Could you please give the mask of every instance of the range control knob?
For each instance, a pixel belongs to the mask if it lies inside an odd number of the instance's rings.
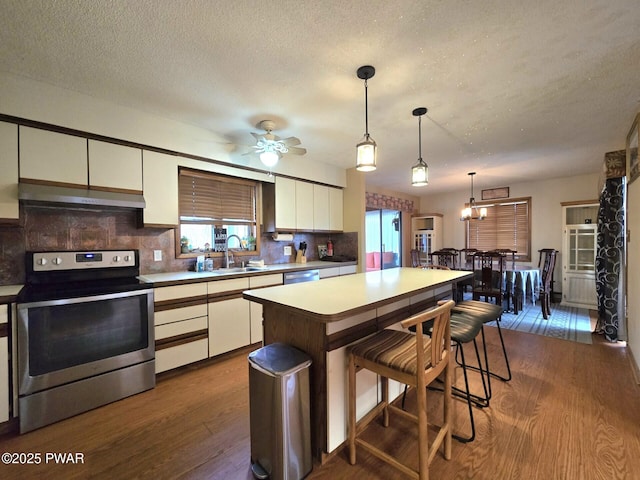
[[[121,257],[117,255],[113,257],[113,261],[115,262],[119,262],[121,259]]]
[[[46,259],[47,258],[42,257],[42,258],[37,259],[36,263],[43,266],[47,264],[48,263]]]
[[[124,257],[124,261],[128,263],[129,262],[131,261],[131,256],[127,255]]]
[[[62,258],[58,257],[55,257],[52,261],[53,264],[58,265],[62,264]]]

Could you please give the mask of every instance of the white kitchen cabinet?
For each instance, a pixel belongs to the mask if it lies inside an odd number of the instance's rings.
[[[310,231],[314,230],[314,186],[312,183],[297,181],[295,183],[295,201],[296,223],[296,229],[303,231]]]
[[[156,349],[155,372],[159,373],[208,358],[208,323],[206,298],[207,290],[205,283],[155,288],[154,293],[155,310],[154,317],[154,328]]]
[[[142,193],[143,188],[142,171],[142,149],[93,140],[89,139],[88,144],[89,174],[89,185],[96,188],[137,193]]]
[[[442,214],[426,214],[413,217],[411,220],[413,241],[413,248],[418,250],[421,261],[421,263],[426,264],[430,262],[429,254],[442,248]]]
[[[330,230],[330,208],[329,187],[321,185],[313,184],[313,220],[314,230],[326,231]]]
[[[342,189],[329,187],[329,199],[330,221],[329,229],[332,231],[343,231],[343,193]]]
[[[0,222],[8,220],[18,220],[19,216],[18,185],[18,127],[17,125],[4,122],[0,122],[0,172],[3,172],[0,176]]]
[[[207,286],[209,297],[208,309],[209,327],[209,356],[212,357],[251,344],[250,325],[250,302],[242,298],[242,291],[249,288],[249,277],[208,282]]]
[[[178,179],[178,170],[177,157],[156,152],[143,151],[143,192],[146,204],[143,214],[144,226],[171,227],[179,224]]]
[[[288,178],[277,177],[275,184],[275,226],[276,230],[296,230],[296,181]]]
[[[262,304],[255,302],[250,302],[250,343],[253,344],[263,341],[263,317],[262,319],[263,309]],[[269,286],[282,285],[283,283],[283,274],[271,274],[269,275],[265,275],[253,277],[249,277],[249,285],[250,289],[260,288]]]
[[[20,179],[40,181],[70,186],[83,187],[88,187],[88,170],[87,139],[80,137],[44,130],[29,127],[19,126],[19,151]]]
[[[345,266],[341,266],[339,267],[340,275],[346,275],[355,274],[357,271],[357,266],[355,265],[347,265]]]
[[[564,226],[563,232],[564,236],[564,245],[562,255],[562,304],[570,307],[597,309],[597,298],[595,277],[596,273],[597,227],[597,220],[598,204],[581,204],[577,205],[563,206]]]
[[[341,189],[285,178],[277,177],[275,183],[263,185],[263,220],[266,232],[283,231],[343,231],[343,193]]]
[[[8,305],[0,305],[0,423],[5,422],[9,420],[9,368],[8,345],[8,338],[7,334],[8,330]]]

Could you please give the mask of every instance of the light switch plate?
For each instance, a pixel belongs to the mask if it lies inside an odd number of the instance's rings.
[[[162,250],[154,250],[154,261],[162,261]]]
[[[284,254],[285,256],[290,255],[288,256],[292,255],[292,247],[290,246],[285,246],[284,249]]]

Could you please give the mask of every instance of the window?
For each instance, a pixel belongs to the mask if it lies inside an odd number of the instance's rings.
[[[483,220],[468,220],[467,225],[467,248],[475,248],[479,250],[509,249],[517,251],[516,260],[523,261],[531,261],[531,242],[530,221],[531,197],[499,202],[479,202],[478,205],[487,208],[487,217]]]
[[[206,252],[222,252],[226,244],[221,234],[223,228],[228,236],[236,234],[242,240],[231,239],[229,244],[230,248],[242,248],[252,251],[257,249],[256,239],[259,235],[256,211],[256,203],[258,183],[259,182],[183,168],[179,172],[180,251],[181,254],[196,254]]]

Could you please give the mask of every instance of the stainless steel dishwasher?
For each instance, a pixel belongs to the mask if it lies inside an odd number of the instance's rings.
[[[319,280],[319,269],[313,269],[309,270],[290,272],[284,274],[283,284],[287,285],[288,284],[299,283]]]

